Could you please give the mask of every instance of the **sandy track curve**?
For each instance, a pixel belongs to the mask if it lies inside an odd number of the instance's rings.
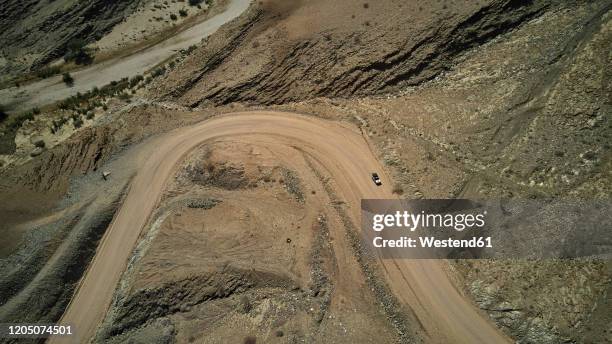
[[[91,338],[106,312],[118,282],[141,232],[158,203],[165,186],[186,155],[197,146],[208,141],[240,135],[241,140],[248,140],[249,136],[270,138],[272,143],[287,144],[298,147],[320,163],[334,179],[341,195],[350,206],[350,215],[358,225],[360,217],[360,198],[393,198],[389,183],[377,188],[370,180],[371,171],[383,172],[383,168],[372,153],[367,143],[357,130],[343,124],[288,113],[256,112],[246,112],[224,115],[189,127],[177,129],[151,141],[148,147],[156,147],[149,154],[134,179],[124,202],[104,236],[94,257],[60,323],[72,324],[77,335],[69,338],[52,338],[50,342],[82,343]],[[424,260],[382,260],[382,264],[389,284],[399,299],[413,309],[424,327],[428,341],[438,343],[490,343],[509,342],[486,317],[479,313],[471,303],[463,298],[450,282],[444,270],[444,262]]]

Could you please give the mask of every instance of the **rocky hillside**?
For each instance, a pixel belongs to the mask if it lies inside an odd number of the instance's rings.
[[[131,172],[120,164],[111,170],[118,186],[106,203],[84,210],[75,208],[26,237],[12,228],[51,212],[62,197],[76,203],[87,200],[85,188],[96,176],[101,189],[113,181],[103,181],[98,174],[129,148],[154,134],[197,122],[221,113],[255,109],[284,110],[352,123],[359,127],[395,182],[394,192],[406,198],[557,198],[608,199],[612,191],[610,47],[612,42],[612,1],[508,0],[459,1],[353,0],[263,0],[254,2],[248,11],[199,45],[155,71],[144,86],[129,91],[134,98],[112,99],[110,108],[99,109],[92,127],[70,130],[71,138],[22,163],[3,166],[0,176],[0,213],[7,224],[0,231],[16,238],[0,248],[8,274],[0,283],[12,292],[0,295],[2,300],[14,297],[5,314],[29,313],[38,306],[30,295],[55,294],[39,318],[55,319],[67,301],[63,284],[71,284],[83,270],[71,270],[75,254],[86,262],[99,232],[84,232],[99,215],[112,208]],[[546,261],[466,261],[449,263],[458,287],[518,343],[612,342],[609,306],[612,293],[612,266],[609,261],[559,259]],[[39,64],[58,56],[72,37],[93,40],[136,6],[138,1],[121,2],[61,0],[48,2],[1,0],[0,41],[6,60],[0,60],[1,71]],[[155,284],[154,293],[142,294],[136,287],[118,314],[114,329],[129,327],[129,331],[173,334],[165,319],[140,326],[150,315],[187,314],[181,321],[191,322],[225,307],[242,310],[242,299],[230,295],[219,304],[208,301],[209,293],[196,293],[187,309],[173,300],[203,285],[195,278],[193,283]],[[54,269],[42,270],[52,250],[72,233],[74,247]],[[176,251],[161,238],[154,259],[162,266]],[[241,319],[261,306],[264,293],[247,294],[256,309],[225,314]],[[60,281],[53,290],[43,288],[49,277]],[[26,261],[33,261],[31,270],[10,269]],[[41,42],[36,33],[50,31],[48,42]],[[140,307],[142,318],[133,320],[131,311]],[[49,121],[66,114],[58,111],[49,114]],[[281,295],[293,297],[292,290],[281,288]],[[79,221],[67,228],[68,215]],[[24,125],[33,137],[37,126]],[[237,326],[233,320],[216,330]],[[34,279],[39,271],[50,272],[39,279]],[[125,340],[122,333],[114,333],[118,342]],[[227,171],[220,169],[215,177],[223,178]],[[176,255],[178,265],[188,254]],[[185,234],[180,227],[164,227]],[[323,195],[324,189],[306,194]]]
[[[339,1],[335,2],[315,1],[285,6],[267,0],[207,42],[157,83],[156,96],[195,108],[240,103],[315,114],[323,117],[353,121],[369,136],[394,176],[397,191],[407,198],[550,197],[607,198],[612,191],[610,101],[611,1],[558,1],[412,2],[390,0],[374,2]],[[480,261],[456,265],[467,292],[506,332],[520,342],[534,342],[533,337],[547,343],[602,341],[609,340],[604,324],[610,319],[604,315],[610,293],[609,265],[589,261],[529,262],[512,263]],[[566,309],[576,309],[572,316],[567,315]]]
[[[454,58],[468,50],[515,28],[527,21],[558,5],[550,1],[522,1],[494,0],[481,2],[428,2],[384,1],[368,3],[353,1],[320,1],[297,3],[291,8],[276,5],[274,1],[269,1],[243,18],[241,30],[228,30],[227,35],[215,37],[219,41],[230,42],[230,49],[220,43],[217,52],[207,48],[193,57],[193,68],[180,68],[164,88],[171,96],[181,98],[187,105],[196,106],[207,100],[216,104],[238,101],[248,101],[266,104],[276,104],[322,96],[343,97],[371,95],[394,91],[432,79],[451,65]],[[227,79],[224,70],[239,70]],[[224,64],[216,69],[221,58]],[[246,32],[252,25],[256,29]],[[274,12],[265,7],[275,7]]]

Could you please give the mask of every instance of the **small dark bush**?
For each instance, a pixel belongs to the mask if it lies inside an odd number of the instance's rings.
[[[131,79],[130,78],[129,87],[132,88],[139,84],[145,78],[141,75],[137,75]]]
[[[78,113],[76,113],[71,116],[73,120],[73,125],[75,129],[76,129],[80,128],[83,124],[83,121],[81,115]]]
[[[152,78],[153,76],[154,78],[164,74],[166,72],[166,68],[164,67],[160,67],[156,69],[151,73]]]
[[[93,53],[91,49],[86,47],[86,42],[81,39],[74,39],[67,44],[67,50],[64,56],[64,60],[67,62],[73,61],[78,65],[82,65],[91,64],[93,61]]]
[[[185,50],[185,54],[189,54],[194,51],[197,47],[196,45],[192,45],[190,46]]]
[[[52,125],[51,131],[54,135],[66,122],[67,124],[68,120],[65,116],[57,120],[53,120]]]
[[[182,17],[187,17],[188,15],[188,11],[184,9],[180,9],[179,11],[179,15]]]
[[[70,73],[66,72],[65,74],[64,72],[62,79],[65,84],[69,86],[72,86],[74,84],[74,80]]]
[[[2,122],[8,118],[8,114],[6,112],[5,108],[0,103],[0,122]]]
[[[174,21],[178,19],[179,18],[175,15],[177,14],[172,13],[171,15],[170,13],[170,19]]]
[[[83,124],[83,120],[80,118],[79,118],[73,122],[73,124],[75,128],[76,129],[80,128]]]
[[[189,0],[188,2],[190,6],[196,6],[202,3],[202,0]]]
[[[15,117],[14,118],[8,125],[9,129],[15,130],[19,129],[26,120],[33,120],[35,115],[31,112],[27,112],[19,115]]]

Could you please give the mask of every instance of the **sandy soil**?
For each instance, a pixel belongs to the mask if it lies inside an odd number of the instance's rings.
[[[181,25],[197,16],[210,10],[209,6],[203,2],[199,8],[196,6],[189,6],[187,1],[176,1],[156,0],[147,3],[143,6],[127,17],[119,24],[113,27],[112,31],[96,42],[92,46],[98,50],[102,54],[119,50],[124,49],[142,42],[173,27]],[[181,10],[187,11],[187,16],[179,15]],[[176,20],[170,17],[174,13]]]
[[[298,148],[254,138],[227,137],[204,144],[190,153],[169,183],[159,207],[139,243],[122,279],[113,304],[106,317],[108,325],[99,330],[96,342],[115,343],[143,339],[142,333],[155,331],[149,324],[170,318],[176,343],[241,343],[248,337],[257,338],[257,342],[274,343],[328,343],[332,342],[389,343],[398,341],[396,331],[380,308],[376,295],[368,286],[366,277],[350,249],[344,227],[312,163]]]
[[[342,195],[351,206],[351,218],[358,224],[360,198],[392,198],[391,186],[386,182],[381,188],[374,185],[369,180],[370,171],[384,171],[359,133],[341,125],[290,114],[253,112],[225,116],[183,129],[176,130],[150,144],[155,150],[135,178],[125,201],[105,235],[91,264],[61,321],[72,324],[79,329],[78,334],[69,340],[79,342],[91,337],[106,311],[123,270],[141,232],[155,208],[168,181],[185,155],[196,146],[209,140],[235,136],[269,144],[298,146],[329,171]],[[508,342],[507,338],[498,331],[488,319],[477,312],[474,306],[460,295],[448,279],[442,263],[435,261],[402,261],[385,260],[381,262],[384,266],[389,283],[395,294],[415,311],[432,342]],[[50,342],[62,342],[58,338]],[[383,174],[383,180],[390,180]]]

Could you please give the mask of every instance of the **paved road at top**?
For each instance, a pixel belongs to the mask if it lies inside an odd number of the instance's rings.
[[[100,87],[125,77],[132,77],[145,72],[170,57],[178,51],[198,43],[204,38],[209,36],[221,26],[237,17],[248,8],[251,0],[230,0],[225,11],[157,44],[128,56],[111,59],[98,64],[92,65],[84,69],[71,73],[75,81],[73,87],[68,87],[62,80],[62,76],[56,76],[45,79],[17,88],[13,87],[0,90],[0,101],[9,111],[22,111],[56,102],[74,95],[78,92],[84,93],[95,87]]]
[[[138,171],[132,182],[125,200],[105,234],[92,261],[60,322],[73,325],[76,333],[75,337],[53,338],[51,342],[83,343],[92,337],[108,308],[119,281],[140,235],[158,204],[163,191],[186,155],[203,143],[239,136],[242,142],[264,137],[271,147],[282,145],[297,146],[323,166],[334,179],[338,194],[349,203],[350,215],[355,223],[360,223],[360,199],[365,198],[381,199],[394,198],[388,182],[378,188],[370,181],[370,171],[385,171],[357,129],[339,123],[288,113],[258,111],[225,115],[188,127],[177,129],[146,143],[155,149],[141,153],[148,157]],[[445,262],[434,260],[385,259],[380,261],[391,289],[401,302],[412,308],[425,330],[427,342],[440,343],[504,343],[511,342],[492,323],[485,314],[481,313],[455,289],[444,269]]]

